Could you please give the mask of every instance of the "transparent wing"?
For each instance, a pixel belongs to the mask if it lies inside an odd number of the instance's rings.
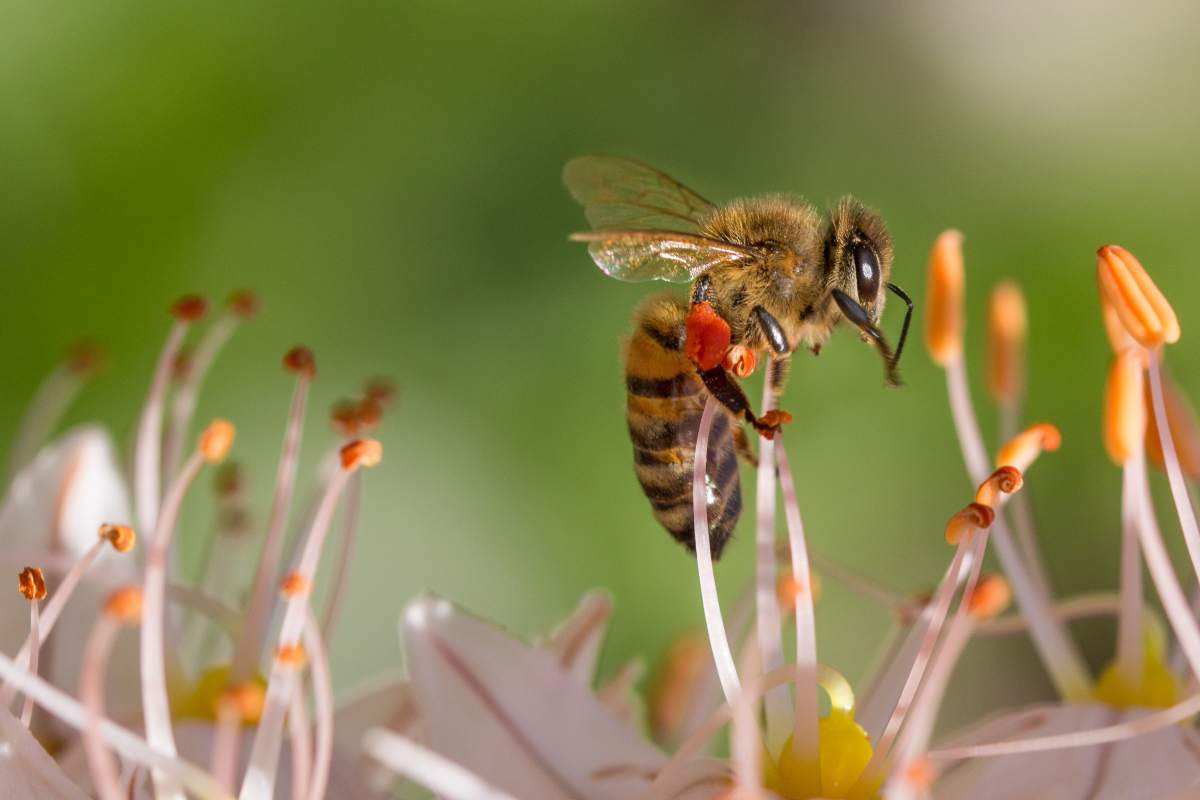
[[[711,268],[722,265],[752,262],[758,256],[754,251],[734,244],[698,235],[671,231],[628,231],[599,231],[571,235],[573,240],[589,242],[589,253],[599,268],[609,276],[625,281],[663,280],[673,282],[687,282]]]
[[[658,230],[679,230],[690,233],[699,233],[704,221],[715,208],[713,204],[668,176],[638,161],[614,156],[590,155],[573,159],[566,164],[563,171],[563,180],[572,195],[584,208],[586,216],[593,229]]]

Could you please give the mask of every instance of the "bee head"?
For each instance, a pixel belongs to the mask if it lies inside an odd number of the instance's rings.
[[[884,308],[884,290],[890,277],[894,254],[890,235],[880,216],[853,198],[847,197],[839,201],[830,214],[824,234],[825,257],[833,288],[838,289],[858,302],[867,312],[873,324],[878,324]]]

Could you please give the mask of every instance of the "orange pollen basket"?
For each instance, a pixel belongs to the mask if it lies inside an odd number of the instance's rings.
[[[686,319],[686,332],[685,353],[697,366],[701,370],[706,371],[715,368],[721,364],[730,347],[731,329],[727,322],[717,314],[712,305],[706,301],[693,305]]]
[[[25,567],[18,575],[18,584],[20,593],[28,600],[36,602],[46,598],[47,591],[43,573],[41,569],[36,567]]]

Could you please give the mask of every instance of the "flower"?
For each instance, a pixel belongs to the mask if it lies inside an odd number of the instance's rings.
[[[178,798],[184,790],[207,797],[229,797],[238,786],[245,799],[295,796],[376,798],[356,757],[363,728],[388,721],[379,714],[404,699],[394,683],[372,688],[341,709],[335,709],[324,643],[335,621],[357,516],[359,472],[381,461],[382,444],[363,436],[341,437],[324,459],[335,466],[318,483],[314,508],[297,538],[298,552],[290,571],[280,575],[284,526],[293,491],[309,386],[317,373],[311,352],[295,347],[283,360],[296,381],[251,608],[244,618],[221,597],[239,594],[212,579],[231,547],[242,546],[247,525],[240,473],[226,468],[217,476],[220,532],[209,545],[204,584],[196,588],[174,573],[171,551],[181,503],[204,468],[224,462],[236,442],[235,425],[223,419],[208,424],[188,448],[188,433],[202,379],[235,329],[258,309],[253,295],[239,291],[185,359],[183,342],[208,310],[201,298],[187,297],[173,305],[175,320],[158,360],[137,428],[129,482],[117,464],[110,436],[93,424],[74,429],[39,451],[40,438],[48,434],[94,362],[75,355],[40,388],[10,456],[11,483],[0,512],[5,561],[31,565],[21,572],[19,588],[28,601],[29,626],[0,603],[3,653],[0,660],[0,780],[6,798],[126,797],[146,782],[157,798]],[[340,533],[343,545],[337,584],[319,617],[308,593],[338,506],[344,509]],[[362,404],[363,430],[377,424],[384,405],[377,380],[370,382]],[[211,641],[194,633],[206,628],[225,634],[233,644],[234,662],[213,664]],[[273,606],[283,614],[266,677],[259,671]],[[31,720],[59,755],[52,759],[29,731],[34,702],[47,711]],[[6,710],[19,693],[26,697],[20,721]],[[126,761],[123,771],[115,768],[110,749]],[[121,630],[138,628],[137,647]],[[82,747],[70,739],[70,728],[82,732]],[[273,601],[272,589],[283,581],[282,596]],[[281,754],[286,716],[289,747]]]

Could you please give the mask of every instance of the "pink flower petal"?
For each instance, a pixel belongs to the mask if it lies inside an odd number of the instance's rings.
[[[581,685],[591,686],[594,680],[600,652],[612,612],[612,600],[606,592],[594,591],[584,596],[576,609],[548,638],[544,646],[558,656],[563,666]]]
[[[0,708],[0,791],[5,800],[88,800],[88,796],[74,784],[21,723],[5,709]]]

